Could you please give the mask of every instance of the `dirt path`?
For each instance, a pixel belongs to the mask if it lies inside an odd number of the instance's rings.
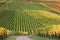
[[[18,40],[33,40],[31,39],[27,36],[19,36],[15,39]]]

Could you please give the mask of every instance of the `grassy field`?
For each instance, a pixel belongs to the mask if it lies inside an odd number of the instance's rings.
[[[16,37],[18,36],[10,36],[4,39],[5,40],[16,40]]]
[[[31,35],[31,36],[28,37],[34,40],[56,40],[58,39],[53,39],[47,38],[36,36]]]

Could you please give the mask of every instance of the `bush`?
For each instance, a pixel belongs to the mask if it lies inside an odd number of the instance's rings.
[[[7,34],[7,32],[5,28],[0,27],[0,36],[6,36]]]
[[[22,34],[24,35],[28,35],[28,32],[23,32]]]
[[[22,35],[28,35],[28,32],[25,32],[19,31],[19,34]]]
[[[20,32],[16,31],[7,30],[7,34],[8,36],[19,35],[19,33]]]
[[[7,35],[9,36],[13,35],[13,31],[9,30],[7,30]]]
[[[48,33],[50,34],[48,35],[55,35],[59,36],[60,34],[60,25],[52,25],[52,28],[50,29]]]

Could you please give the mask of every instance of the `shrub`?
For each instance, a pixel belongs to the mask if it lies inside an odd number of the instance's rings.
[[[7,34],[7,32],[5,28],[0,27],[0,36],[6,36]]]
[[[27,35],[29,33],[27,32],[23,32],[23,35]]]
[[[7,34],[8,36],[13,35],[13,32],[11,30],[7,30]]]
[[[28,35],[28,32],[25,32],[19,31],[19,34],[24,35]]]
[[[19,33],[20,32],[16,31],[7,30],[7,34],[8,36],[19,35]]]
[[[60,35],[60,25],[53,25],[51,29],[50,29],[48,33],[51,35]]]

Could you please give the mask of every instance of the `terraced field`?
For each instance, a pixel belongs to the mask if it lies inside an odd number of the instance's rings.
[[[3,4],[1,4],[0,9],[0,26],[11,30],[18,31],[23,31],[24,33],[24,31],[29,33],[30,34],[31,34],[36,31],[37,28],[49,25],[58,25],[59,24],[60,26],[60,15],[55,14],[52,12],[49,11],[53,11],[53,10],[49,8],[44,6],[41,4],[33,2],[34,3],[30,3],[26,2],[28,3],[21,2],[18,0],[8,0],[11,2],[7,2]]]
[[[60,15],[60,5],[59,7],[60,3],[60,2],[41,2],[43,3],[39,3],[53,10],[58,14],[59,13]]]

